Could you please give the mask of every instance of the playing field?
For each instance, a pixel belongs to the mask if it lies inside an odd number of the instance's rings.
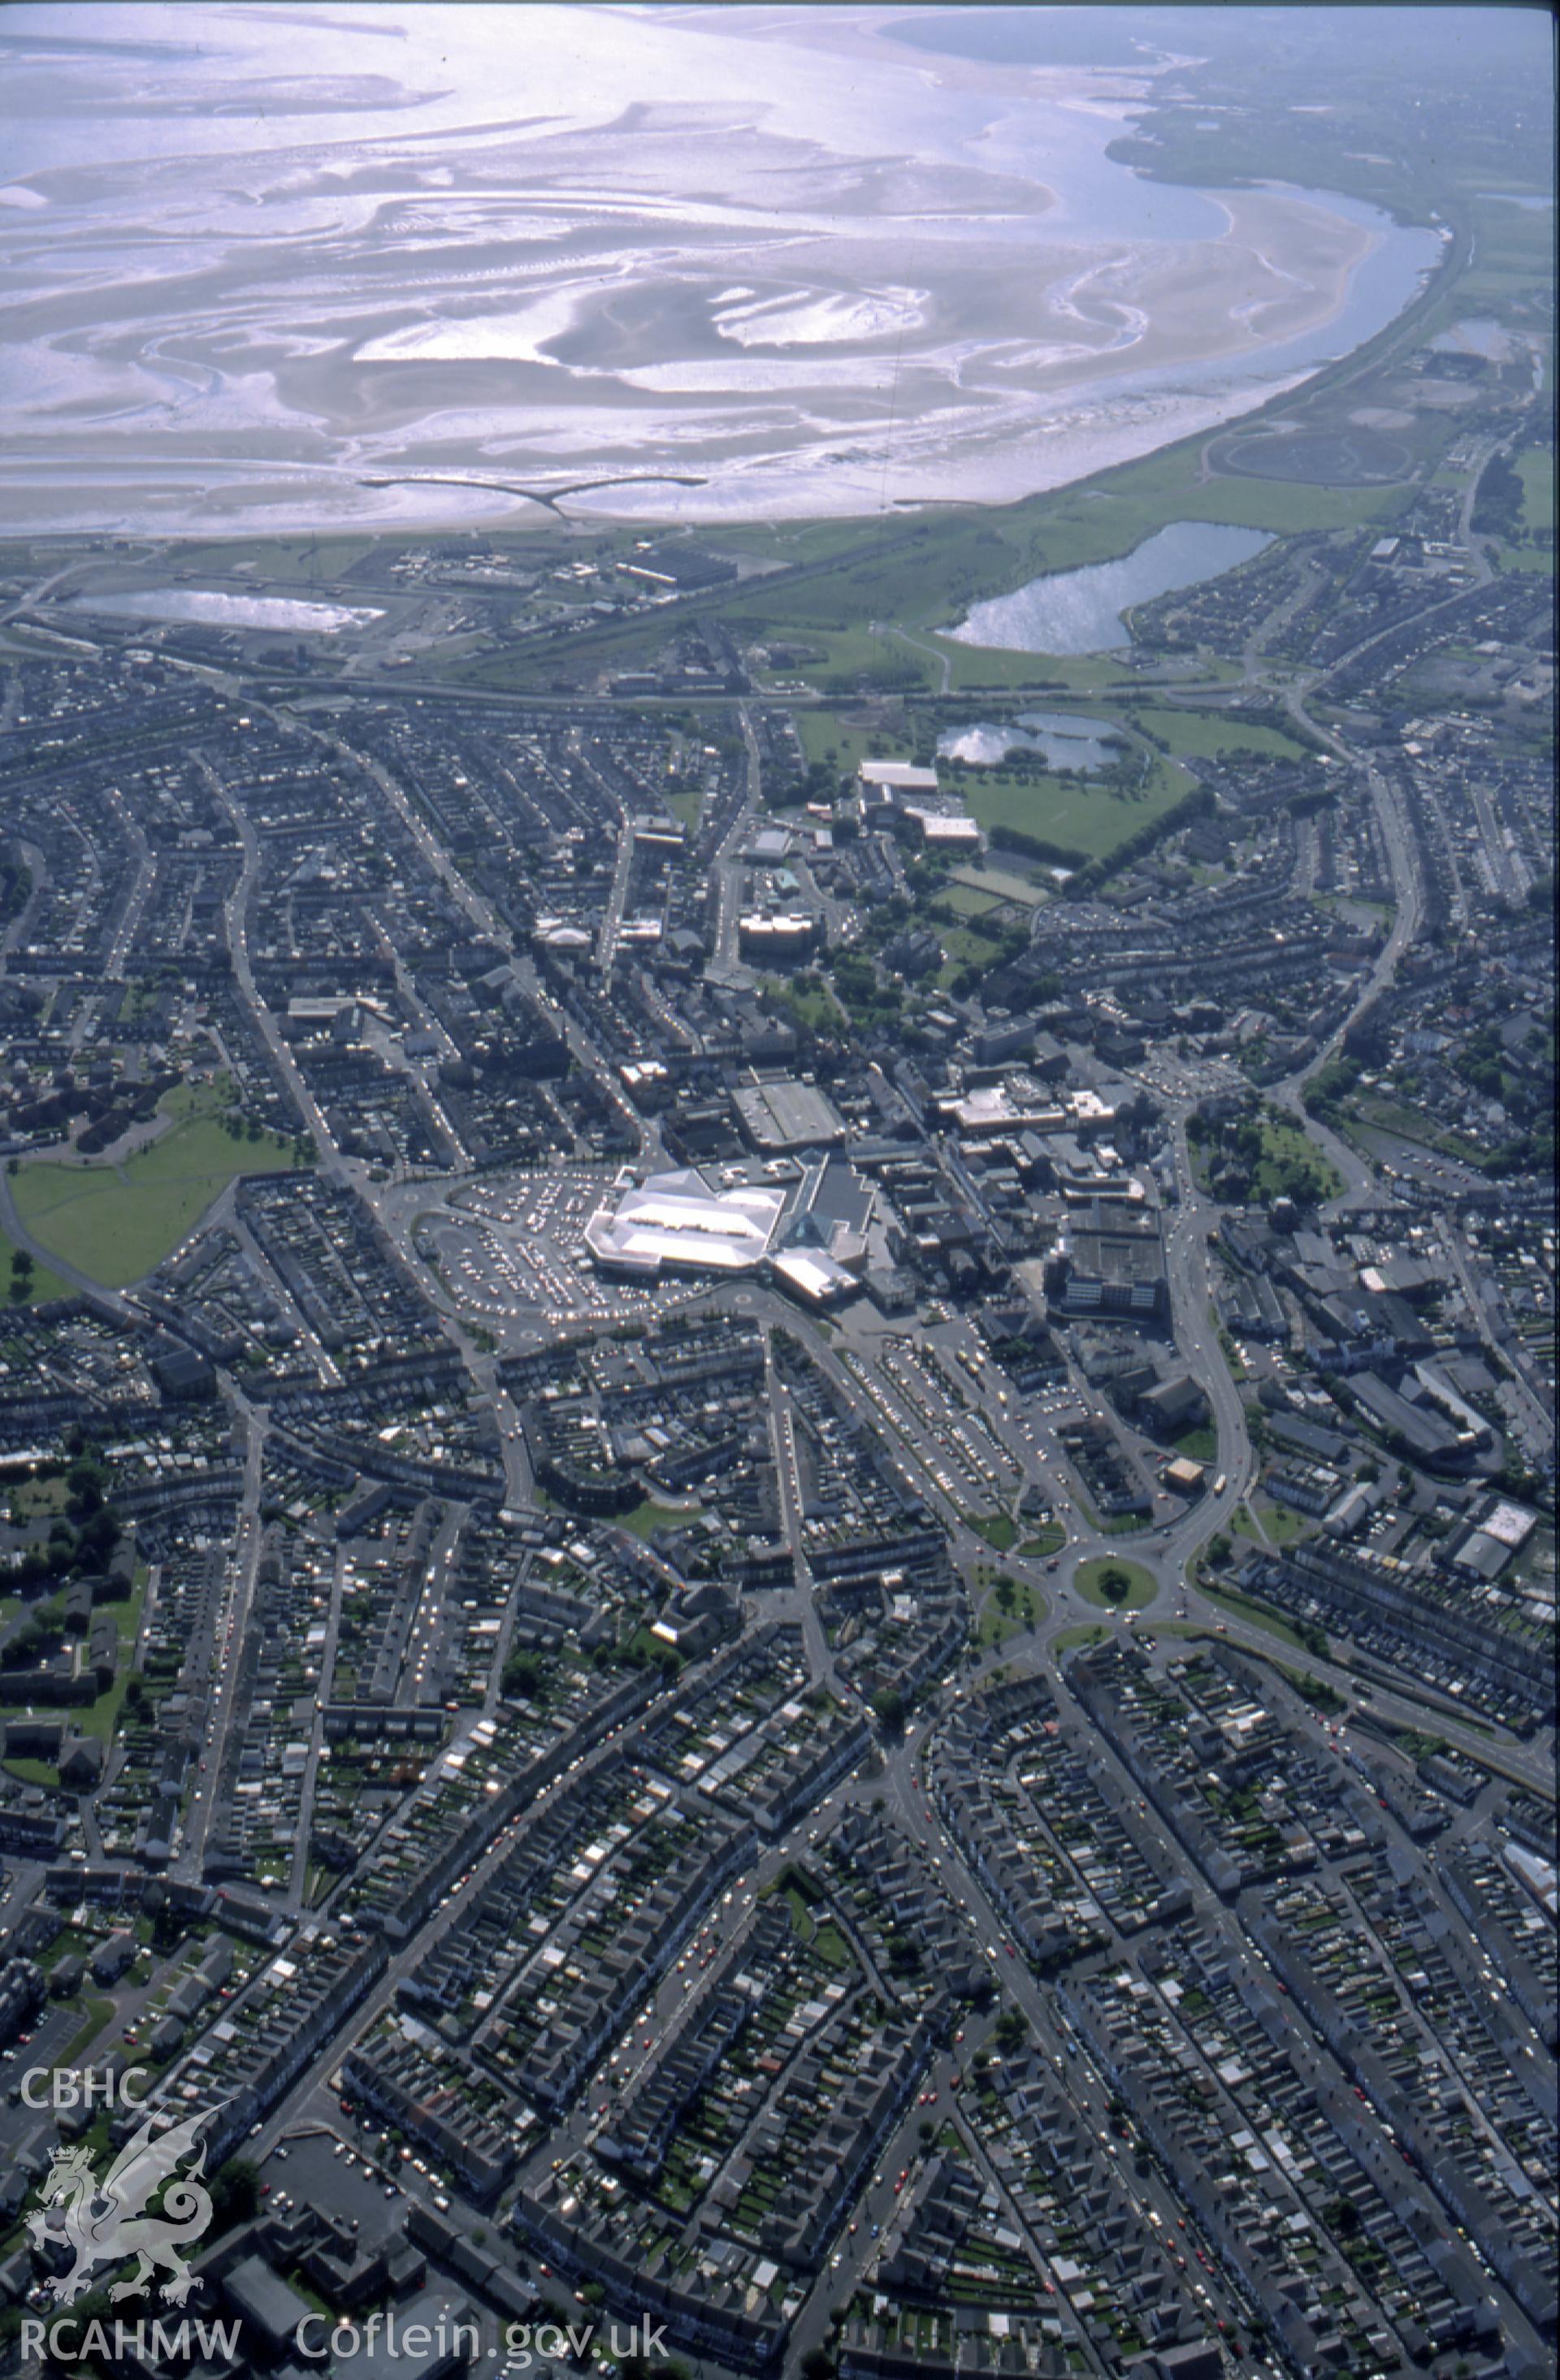
[[[966,888],[987,898],[993,904],[1010,903],[1033,908],[1047,897],[1042,889],[1024,876],[996,868],[954,869],[952,873],[955,885]],[[953,900],[951,892],[946,897]]]
[[[939,907],[944,911],[962,919],[976,920],[990,914],[1003,905],[1002,896],[976,889],[962,881],[954,881],[940,897]]]
[[[39,1243],[106,1287],[122,1287],[140,1279],[175,1250],[213,1201],[238,1173],[287,1170],[295,1161],[290,1145],[268,1134],[258,1140],[234,1139],[210,1113],[187,1116],[150,1146],[115,1166],[50,1162],[22,1167],[10,1184],[18,1213]]]
[[[1177,771],[1160,763],[1151,772],[1144,789],[1127,795],[1044,775],[1033,778],[1006,775],[1000,767],[968,769],[959,786],[971,812],[988,833],[996,826],[1015,829],[1083,859],[1103,859],[1186,795],[1188,781]]]

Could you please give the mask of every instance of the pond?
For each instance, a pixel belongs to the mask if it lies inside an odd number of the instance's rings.
[[[360,626],[384,615],[379,610],[286,599],[231,595],[215,590],[154,589],[102,595],[79,594],[72,599],[73,607],[105,614],[166,621],[189,621],[238,628],[249,627],[297,633],[335,633],[350,626]]]
[[[977,722],[945,731],[937,743],[937,756],[972,764],[991,765],[1001,761],[1015,750],[1040,751],[1053,769],[1096,772],[1121,755],[1121,745],[1111,741],[1118,733],[1109,722],[1081,715],[1030,711],[1006,723]]]
[[[1206,581],[1253,557],[1274,540],[1263,531],[1209,523],[1177,522],[1165,527],[1125,556],[1113,561],[1040,577],[1009,594],[973,605],[966,620],[949,633],[956,641],[987,648],[1044,654],[1077,655],[1119,649],[1131,642],[1123,616],[1129,608],[1170,591]]]

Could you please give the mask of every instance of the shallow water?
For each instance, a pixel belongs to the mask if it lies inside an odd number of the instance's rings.
[[[977,722],[945,732],[937,741],[937,755],[972,764],[991,765],[1018,750],[1040,751],[1053,769],[1097,772],[1119,756],[1120,747],[1110,740],[1115,732],[1108,722],[1081,715],[1046,712],[1024,712],[1010,723]]]
[[[217,625],[329,634],[367,624],[384,615],[379,610],[277,598],[234,596],[216,590],[179,589],[147,589],[99,595],[82,594],[73,598],[72,607],[100,613],[166,621],[193,621]]]
[[[503,482],[548,488],[635,473],[644,485],[574,493],[569,509],[704,519],[868,513],[934,500],[1003,501],[1077,478],[1244,411],[1389,321],[1439,250],[1435,237],[1325,194],[1267,215],[1255,239],[1227,241],[1227,203],[1215,194],[1149,183],[1105,155],[1124,116],[1085,67],[1040,85],[997,63],[953,76],[849,11],[351,8],[323,16],[215,4],[189,14],[132,3],[107,12],[22,6],[0,14],[0,492],[14,525],[217,528],[505,518],[525,505]]]

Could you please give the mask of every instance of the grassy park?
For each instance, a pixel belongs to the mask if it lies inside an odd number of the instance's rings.
[[[251,1138],[252,1127],[230,1128],[231,1096],[224,1084],[176,1089],[162,1103],[170,1126],[156,1139],[118,1163],[50,1160],[20,1167],[10,1182],[18,1213],[39,1244],[108,1288],[120,1288],[141,1278],[176,1249],[210,1205],[238,1175],[290,1170],[296,1161],[293,1143],[263,1130]]]
[[[1262,1151],[1253,1176],[1255,1187],[1266,1198],[1282,1195],[1294,1167],[1308,1167],[1318,1180],[1318,1196],[1324,1199],[1336,1196],[1345,1186],[1335,1167],[1299,1125],[1264,1111],[1259,1120]]]
[[[671,1530],[685,1526],[699,1516],[699,1507],[692,1505],[676,1508],[663,1504],[651,1498],[644,1498],[640,1503],[624,1512],[615,1516],[615,1524],[646,1540],[660,1529]]]
[[[1031,1587],[1013,1582],[1005,1572],[983,1602],[976,1632],[976,1643],[982,1651],[995,1650],[1014,1637],[1030,1632],[1047,1616],[1048,1606],[1045,1598]]]

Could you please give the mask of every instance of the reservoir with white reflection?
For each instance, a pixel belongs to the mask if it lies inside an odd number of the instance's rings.
[[[1010,723],[980,722],[948,730],[938,739],[937,756],[972,765],[993,765],[1018,749],[1042,752],[1050,768],[1092,773],[1107,767],[1125,748],[1117,732],[1109,722],[1081,715],[1037,711],[1021,713]]]
[[[977,604],[960,625],[949,632],[954,640],[974,646],[1042,654],[1079,655],[1119,649],[1131,643],[1124,616],[1130,608],[1171,591],[1207,581],[1252,558],[1274,540],[1263,531],[1216,524],[1176,521],[1165,527],[1125,556],[1108,562],[1039,577],[1009,594]]]
[[[148,589],[100,595],[81,594],[72,599],[72,607],[104,614],[155,620],[199,622],[224,626],[332,634],[351,626],[361,626],[384,615],[379,609],[274,598],[229,595],[216,590]]]

